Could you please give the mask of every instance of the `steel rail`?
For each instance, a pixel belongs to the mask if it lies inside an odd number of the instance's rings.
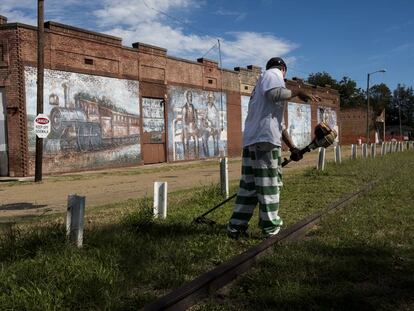
[[[346,206],[362,195],[372,190],[377,182],[370,182],[363,187],[357,192],[346,195],[339,200],[331,204],[327,207],[300,221],[288,227],[275,236],[267,239],[227,262],[220,265],[212,270],[205,273],[188,283],[178,288],[157,300],[143,307],[141,311],[164,310],[185,310],[230,282],[238,276],[246,271],[260,258],[264,255],[273,251],[272,246],[278,243],[294,240],[299,240],[305,236],[309,229],[319,222],[323,216],[332,211],[337,210]]]

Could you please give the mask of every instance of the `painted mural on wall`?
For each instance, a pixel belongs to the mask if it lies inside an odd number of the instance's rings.
[[[329,107],[325,107],[322,106],[318,107],[318,114],[317,112],[318,119],[318,123],[322,122],[322,121],[328,124],[331,128],[335,130],[338,134],[337,139],[336,137],[335,142],[339,142],[339,130],[337,122],[337,118],[336,111]]]
[[[248,106],[250,98],[249,96],[241,96],[241,130],[243,134],[244,132],[245,121],[248,113]]]
[[[63,161],[67,158],[78,162],[73,164],[76,168],[80,168],[78,163],[83,162],[83,167],[91,167],[108,163],[132,163],[137,162],[141,159],[140,140],[139,86],[137,81],[119,79],[46,69],[44,77],[44,113],[48,115],[51,121],[51,132],[44,142],[44,155],[58,158]],[[37,90],[36,83],[37,69],[32,67],[25,67],[25,78],[29,147],[30,153],[35,151],[35,136],[33,132],[33,123],[36,113],[36,96]]]
[[[169,159],[173,161],[221,156],[227,155],[227,122],[226,93],[207,91],[174,86],[168,88],[168,101],[169,99],[168,113]]]
[[[164,115],[164,105],[163,100],[159,99],[149,98],[142,98],[142,102],[143,124],[143,132],[164,132],[165,128]]]
[[[294,143],[298,148],[302,148],[308,145],[311,141],[311,106],[307,104],[302,104],[290,102],[288,104],[288,131]]]

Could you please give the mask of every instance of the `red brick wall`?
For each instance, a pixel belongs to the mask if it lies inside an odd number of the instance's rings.
[[[241,126],[241,96],[239,92],[228,92],[227,95],[228,104],[227,105],[227,118],[228,130],[227,134],[228,146],[228,156],[233,157],[241,156],[242,145]]]
[[[24,98],[24,83],[22,65],[22,53],[21,48],[18,43],[22,35],[21,31],[14,27],[10,27],[4,24],[1,28],[0,42],[5,52],[3,56],[3,61],[0,67],[0,87],[5,87],[6,99],[8,145],[9,165],[9,176],[23,176],[28,173],[27,150],[26,113]]]
[[[140,81],[140,96],[166,98],[168,85],[178,85],[203,90],[222,91],[226,93],[227,100],[228,142],[228,156],[239,156],[241,152],[241,115],[240,98],[242,94],[249,96],[261,71],[261,67],[249,66],[232,70],[220,69],[216,61],[205,59],[191,61],[168,56],[165,49],[135,42],[131,48],[123,46],[120,38],[105,35],[48,21],[45,25],[45,68],[51,69]],[[0,42],[7,41],[9,66],[0,68],[0,86],[5,86],[8,106],[8,123],[10,170],[10,175],[23,176],[33,172],[33,158],[28,156],[26,114],[23,70],[25,65],[36,66],[37,58],[37,31],[35,27],[18,24],[0,25]],[[286,85],[290,88],[304,88],[323,98],[323,104],[338,111],[339,103],[338,94],[329,88],[314,88],[299,81],[288,81]],[[312,126],[317,125],[316,105],[312,110]],[[85,59],[92,60],[93,64],[86,64]]]
[[[359,108],[353,108],[341,109],[340,114],[340,119],[342,131],[341,134],[341,144],[354,144],[358,143],[358,139],[361,139],[362,143],[366,141],[367,116],[367,112],[366,108],[363,107]],[[374,141],[375,137],[375,131],[370,129],[370,142]]]

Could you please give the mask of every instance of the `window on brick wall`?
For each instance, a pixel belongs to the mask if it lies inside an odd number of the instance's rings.
[[[0,67],[8,66],[7,48],[7,42],[3,41],[0,41]]]
[[[94,64],[94,60],[90,58],[85,58],[84,61],[85,64],[89,65],[93,65]]]
[[[7,59],[6,52],[6,48],[5,44],[0,41],[0,67],[3,67],[7,66]]]

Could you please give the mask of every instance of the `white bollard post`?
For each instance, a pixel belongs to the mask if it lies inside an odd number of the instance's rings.
[[[410,148],[410,143],[408,140],[406,143],[406,150],[409,150]]]
[[[156,218],[160,217],[161,219],[165,219],[167,216],[167,190],[168,186],[167,182],[154,182],[154,206],[153,204],[154,217]]]
[[[368,152],[367,143],[364,143],[362,146],[362,152],[363,158],[367,158],[368,156]]]
[[[224,195],[227,199],[229,196],[229,187],[228,168],[228,158],[226,157],[220,159],[220,177],[221,191],[222,195]]]
[[[341,149],[340,145],[338,145],[334,147],[334,151],[335,163],[337,164],[341,164]]]
[[[376,145],[377,144],[373,143],[371,145],[371,157],[374,158],[376,157]]]
[[[351,147],[351,159],[354,160],[357,158],[357,146],[354,144],[352,144]]]
[[[386,143],[382,142],[381,145],[381,156],[384,156],[386,153]]]
[[[321,147],[322,148],[319,148],[317,168],[317,170],[321,170],[323,171],[325,167],[325,148]]]
[[[400,143],[400,150],[401,152],[404,151],[404,145],[402,141]]]
[[[84,214],[85,208],[85,196],[79,196],[75,194],[72,194],[68,196],[67,214],[66,219],[66,233],[67,237],[71,242],[75,243],[77,247],[82,247],[83,243]]]

